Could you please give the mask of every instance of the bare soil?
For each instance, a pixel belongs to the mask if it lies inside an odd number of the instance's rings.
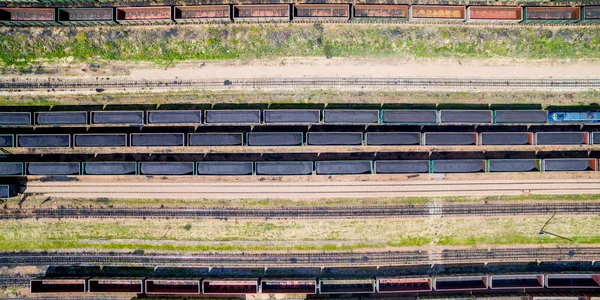
[[[406,59],[368,57],[360,58],[289,57],[285,58],[244,60],[204,61],[188,61],[162,66],[147,62],[99,62],[91,69],[88,64],[62,62],[46,63],[41,66],[52,74],[7,74],[6,78],[34,78],[41,79],[76,76],[83,79],[101,77],[136,79],[202,79],[263,78],[284,77],[288,78],[309,77],[370,77],[451,78],[461,77],[474,78],[599,78],[598,69],[598,61],[593,59],[556,59],[534,60],[498,58],[484,59],[448,59],[444,58],[430,59],[404,58]]]

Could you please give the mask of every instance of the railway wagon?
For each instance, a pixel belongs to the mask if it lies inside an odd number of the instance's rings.
[[[171,18],[172,14],[172,6],[158,6],[156,7],[120,7],[116,9],[116,21],[120,23],[143,24],[148,24],[169,23],[173,22]]]
[[[410,8],[410,20],[433,20],[456,21],[465,21],[466,17],[466,13],[465,6],[455,6],[433,5],[412,5]]]
[[[35,112],[34,115],[35,125],[42,125],[56,126],[85,125],[89,123],[87,111],[70,111],[68,112]]]
[[[517,23],[522,21],[522,7],[512,7],[490,6],[468,6],[467,9],[467,17],[466,21],[471,22],[506,22]]]
[[[407,21],[409,16],[409,9],[408,5],[388,5],[366,4],[357,4],[352,6],[352,20],[359,21],[379,21],[383,22],[388,21]]]
[[[146,161],[140,162],[102,161],[90,162],[25,162],[8,162],[0,163],[0,177],[9,177],[29,175],[37,175],[41,176],[56,175],[157,175],[241,176],[258,175],[264,176],[313,175],[403,174],[434,173],[480,173],[487,172],[491,173],[506,172],[583,172],[598,171],[598,159],[584,158],[566,158],[564,159],[491,159],[487,160],[469,159],[425,160],[347,160],[303,161],[211,161],[189,162],[185,161],[161,162]]]
[[[243,124],[284,124],[288,125],[299,124],[383,124],[419,125],[446,124],[524,124],[569,123],[590,124],[600,122],[600,111],[577,111],[573,112],[534,110],[424,110],[389,109],[376,110],[354,109],[327,109],[323,110],[309,109],[281,109],[253,110],[238,109],[236,110],[162,110],[140,111],[101,111],[81,112],[73,111],[51,112],[0,112],[0,126],[5,127],[13,126],[98,125],[102,126],[115,125],[158,125]],[[42,121],[39,116],[44,116]]]
[[[202,279],[202,293],[205,295],[223,295],[221,294],[230,295],[258,294],[259,290],[258,279]]]
[[[59,25],[56,19],[56,10],[53,8],[0,8],[0,24],[13,26],[17,25],[32,26],[47,25],[45,26],[54,25]]]
[[[138,166],[137,162],[126,161],[108,162],[105,161],[101,162],[82,162],[82,175],[95,175],[99,176],[104,175],[138,175]]]
[[[600,6],[586,6],[582,8],[582,23],[600,23]]]
[[[262,279],[261,282],[261,294],[317,294],[317,288],[316,279]]]
[[[523,23],[573,23],[577,22],[581,20],[580,9],[579,7],[525,7],[523,10]]]
[[[185,295],[189,294],[194,295],[201,294],[201,287],[199,279],[171,278],[147,278],[145,281],[145,293],[151,295],[158,294]]]
[[[549,111],[547,119],[548,123],[596,123],[600,122],[600,112],[595,111],[573,112]]]
[[[492,173],[501,172],[542,172],[542,159],[491,159],[486,161],[486,172],[494,172]]]
[[[549,288],[577,288],[581,289],[594,288],[600,288],[600,274],[547,274],[545,278],[545,286]]]
[[[544,288],[544,274],[516,274],[514,275],[494,275],[490,276],[489,285],[490,289],[513,289],[536,288]]]
[[[197,175],[204,176],[234,176],[255,175],[255,163],[250,161],[251,162],[229,161],[204,161],[198,162],[196,164]]]
[[[62,293],[85,293],[87,290],[87,278],[40,278],[38,279],[32,279],[30,282],[30,293],[33,294]]]
[[[488,289],[488,276],[483,275],[481,276],[458,276],[438,277],[434,278],[434,289],[437,291],[454,291],[477,290],[483,290]]]
[[[0,148],[11,148],[15,147],[15,136],[11,134],[0,134]]]
[[[231,22],[230,8],[229,5],[202,5],[200,6],[175,6],[173,9],[173,18],[175,22],[180,23],[215,23],[227,23]]]
[[[592,171],[598,171],[598,161],[595,159],[580,158],[582,159],[544,159],[543,161],[542,168],[543,172],[551,172],[558,171],[556,172],[565,171],[573,172]]]
[[[143,278],[107,278],[95,277],[88,280],[88,292],[91,293],[143,293],[144,289],[143,284]]]
[[[351,293],[355,294],[362,293],[375,293],[376,285],[375,280],[371,279],[321,279],[319,282],[319,286],[320,294],[328,294]]]
[[[11,197],[15,196],[17,194],[16,185],[11,184],[7,185],[8,184],[3,184],[1,185],[0,186],[0,199],[10,198]]]
[[[289,22],[291,18],[290,9],[290,5],[286,4],[259,4],[255,5],[233,5],[233,17],[235,21],[251,22],[255,21],[260,22]]]
[[[350,17],[350,4],[293,4],[293,20],[301,22],[339,22],[348,21]]]
[[[116,24],[115,19],[115,8],[58,8],[58,20],[61,24],[70,25],[107,25]]]
[[[400,132],[339,132],[335,131],[283,132],[247,132],[201,133],[191,133],[187,134],[180,132],[162,133],[106,133],[72,134],[20,134],[15,137],[9,134],[0,134],[0,148],[85,148],[94,147],[103,148],[126,147],[170,147],[255,146],[269,147],[278,146],[397,146],[505,146],[600,145],[600,132],[501,132]]]
[[[0,177],[24,176],[26,174],[25,171],[25,164],[21,162],[0,162]]]
[[[429,173],[475,173],[486,172],[486,160],[466,159],[458,159],[454,160],[431,160]]]
[[[376,279],[377,283],[377,293],[391,293],[414,292],[428,292],[433,290],[432,277],[413,278],[403,277],[390,278],[382,277]]]

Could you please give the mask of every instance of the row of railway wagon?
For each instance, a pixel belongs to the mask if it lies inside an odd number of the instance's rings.
[[[72,175],[164,175],[174,176],[189,175],[212,176],[237,176],[256,175],[269,176],[304,175],[351,175],[374,174],[410,174],[433,173],[469,173],[492,172],[532,172],[573,171],[598,171],[598,160],[587,158],[555,158],[553,159],[491,159],[485,160],[475,159],[429,160],[348,160],[314,161],[204,161],[197,162],[181,161],[145,161],[141,162],[127,161],[56,162],[0,162],[0,176],[9,177],[31,175],[41,176]]]
[[[515,146],[586,145],[600,145],[600,132],[570,132],[563,132],[428,132],[319,132],[248,132],[244,133],[238,132],[212,133],[178,133],[95,133],[69,134],[0,134],[0,148],[88,148],[141,147],[217,147],[231,146],[264,147],[325,146]]]
[[[596,111],[565,112],[559,111],[533,110],[456,110],[376,109],[369,110],[355,109],[268,109],[264,110],[254,109],[237,109],[235,110],[160,110],[150,111],[90,111],[30,112],[0,112],[0,127],[19,126],[48,126],[97,125],[101,126],[122,125],[214,125],[233,124],[250,125],[265,124],[282,125],[343,124],[395,124],[418,125],[445,124],[535,124],[558,123],[583,124],[600,122],[600,112]]]
[[[31,281],[30,288],[32,294],[55,293],[125,293],[172,294],[237,295],[260,294],[316,294],[401,293],[469,291],[476,290],[541,289],[545,288],[558,289],[600,289],[600,274],[520,274],[518,275],[489,275],[433,277],[426,276],[413,278],[384,277],[373,279],[290,279],[222,279],[130,278],[49,278],[35,279]],[[571,292],[569,296],[578,299],[576,292]]]
[[[600,23],[600,6],[564,7],[554,6],[550,7],[528,6],[524,7],[512,6],[463,6],[441,5],[389,5],[367,4],[257,4],[255,5],[212,5],[188,6],[119,7],[83,8],[0,8],[0,24],[10,25],[84,25],[182,23],[269,22],[343,22],[354,21],[381,22],[390,21],[394,22],[423,20],[434,21],[532,23]]]

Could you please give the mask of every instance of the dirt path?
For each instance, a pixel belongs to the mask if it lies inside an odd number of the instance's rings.
[[[595,60],[573,60],[569,59],[559,60],[534,60],[497,58],[485,59],[408,59],[402,60],[391,58],[328,58],[318,57],[292,57],[272,59],[213,61],[190,61],[174,64],[166,67],[148,63],[120,62],[101,62],[92,71],[87,64],[73,63],[56,63],[43,65],[47,69],[52,70],[52,74],[11,75],[7,74],[5,78],[21,78],[42,79],[68,77],[87,79],[102,77],[137,79],[183,79],[272,78],[283,77],[287,78],[310,77],[418,77],[441,78],[461,77],[478,78],[599,78],[598,68],[599,62]]]
[[[500,59],[478,60],[437,59],[425,60],[404,60],[380,58],[303,58],[299,57],[267,60],[243,61],[234,61],[196,62],[183,63],[167,69],[147,66],[130,68],[130,78],[137,79],[163,79],[178,78],[182,79],[235,78],[255,78],[282,77],[286,78],[307,77],[406,77],[417,78],[421,77],[436,78],[466,77],[473,78],[600,78],[597,61],[541,60],[537,61]]]
[[[45,182],[29,182],[25,192],[40,195],[54,197],[81,197],[130,198],[185,199],[195,198],[226,199],[246,198],[271,199],[291,198],[302,199],[306,198],[379,197],[444,196],[492,196],[496,195],[565,194],[600,194],[600,180],[568,180],[561,179],[557,180],[541,180],[519,181],[508,180],[472,181],[428,181],[368,182],[346,182],[282,183],[189,183],[182,184],[174,183],[163,184],[155,183],[129,183],[115,182],[111,183]]]

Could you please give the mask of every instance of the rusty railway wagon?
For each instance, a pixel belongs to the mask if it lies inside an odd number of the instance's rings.
[[[122,7],[83,8],[0,8],[0,24],[12,26],[85,25],[127,24],[194,23],[264,22],[400,22],[404,21],[483,22],[552,24],[587,23],[600,23],[600,6],[566,7],[475,6],[437,5],[390,5],[368,4],[347,4],[284,4],[174,6]]]
[[[347,279],[331,278],[233,278],[224,279],[204,278],[100,278],[93,277],[71,278],[38,278],[31,280],[30,287],[31,294],[60,294],[69,293],[73,294],[118,293],[145,293],[153,295],[227,295],[231,296],[242,295],[276,294],[282,295],[291,294],[303,294],[307,295],[324,294],[347,294],[352,293],[409,295],[416,292],[428,293],[432,295],[443,291],[462,292],[476,290],[490,290],[501,291],[509,289],[516,290],[533,289],[539,293],[545,288],[557,289],[554,295],[565,290],[576,299],[588,299],[583,291],[589,291],[589,296],[595,295],[594,290],[600,289],[600,273],[566,274],[562,273],[548,274],[535,273],[519,274],[493,274],[430,276],[423,275],[400,277],[371,277]],[[514,299],[522,299],[522,296],[542,296],[542,294],[531,294],[527,292]],[[572,292],[572,288],[577,288],[580,292]]]

